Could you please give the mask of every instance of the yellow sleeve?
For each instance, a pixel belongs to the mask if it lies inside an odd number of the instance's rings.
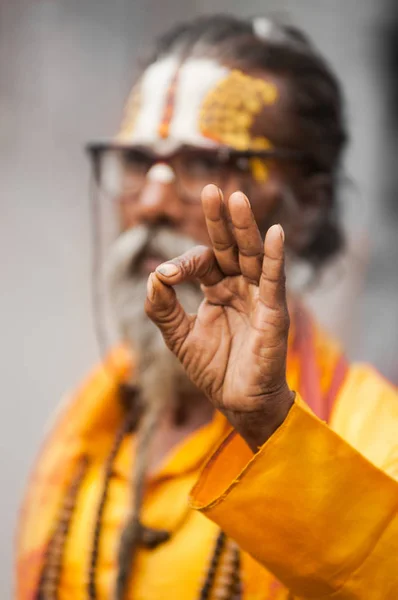
[[[283,424],[254,456],[240,437],[233,431],[210,458],[192,492],[191,504],[215,522],[247,552],[277,577],[296,597],[337,600],[398,600],[398,483],[382,469],[383,456],[392,472],[391,456],[398,456],[398,400],[393,389],[372,376],[355,373],[348,379],[338,401],[336,431],[351,417],[351,436],[360,439],[363,446],[366,436],[363,428],[368,429],[368,438],[377,448],[367,448],[367,458],[312,413],[299,396]],[[374,427],[368,418],[355,411],[369,390],[373,390],[381,403],[378,411],[383,414],[382,422],[376,420],[380,442],[377,447]]]

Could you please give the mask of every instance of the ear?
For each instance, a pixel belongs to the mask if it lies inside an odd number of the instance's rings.
[[[298,252],[309,244],[319,230],[325,218],[325,214],[328,212],[333,201],[333,189],[331,177],[327,174],[316,174],[305,179],[302,183],[298,191],[298,208],[299,212],[292,228],[292,234],[291,239],[292,245]]]
[[[307,208],[318,209],[326,211],[329,209],[332,202],[332,179],[330,174],[319,173],[319,174],[312,175],[306,179],[303,185],[302,204],[301,208],[305,210]]]
[[[302,222],[306,229],[311,230],[320,222],[323,220],[324,214],[328,212],[333,201],[332,193],[333,195],[332,181],[329,174],[318,174],[308,177],[305,181],[300,196],[300,209]]]

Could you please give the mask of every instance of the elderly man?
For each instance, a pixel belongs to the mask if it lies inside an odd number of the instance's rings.
[[[120,132],[114,142],[90,147],[99,190],[113,201],[120,232],[109,253],[106,268],[107,282],[122,342],[80,388],[57,419],[34,470],[21,517],[18,552],[17,599],[248,599],[329,598],[335,600],[391,600],[398,597],[398,403],[394,389],[369,367],[347,364],[337,344],[318,329],[284,279],[285,252],[288,278],[298,262],[306,261],[316,271],[340,249],[342,241],[336,212],[336,184],[346,137],[339,83],[302,32],[260,18],[250,22],[223,16],[199,19],[180,26],[163,36],[133,89]]]

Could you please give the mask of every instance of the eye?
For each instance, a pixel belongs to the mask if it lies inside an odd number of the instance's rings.
[[[125,193],[130,194],[136,191],[142,184],[145,179],[147,173],[153,162],[153,159],[150,154],[134,149],[119,149],[106,149],[101,155],[98,169],[99,173],[98,177],[100,186],[105,193],[111,197],[115,197]]]
[[[133,174],[146,174],[148,170],[149,170],[153,163],[153,158],[149,154],[139,150],[131,149],[123,152],[122,157],[123,166],[126,171]]]
[[[215,155],[207,154],[196,154],[192,155],[186,155],[181,157],[181,165],[186,175],[196,178],[207,178],[220,171],[221,167],[219,160]]]

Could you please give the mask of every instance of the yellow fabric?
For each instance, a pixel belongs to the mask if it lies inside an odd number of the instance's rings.
[[[358,367],[352,369],[340,393],[330,427],[314,416],[299,396],[284,423],[253,457],[237,434],[231,433],[209,460],[192,492],[191,504],[216,523],[259,563],[274,573],[297,598],[327,598],[343,600],[396,600],[398,595],[398,482],[392,478],[398,476],[398,399],[394,390],[368,368]]]
[[[201,476],[192,501],[202,511],[193,511],[188,504],[188,493],[199,477],[205,457],[228,433],[229,427],[221,415],[174,448],[147,484],[142,521],[148,526],[171,529],[171,541],[153,551],[139,551],[128,595],[135,600],[197,600],[221,522],[228,533],[236,530],[236,538],[245,550],[242,557],[244,600],[288,600],[289,593],[276,577],[288,584],[314,586],[311,597],[317,597],[317,589],[325,590],[328,598],[394,598],[398,596],[370,596],[354,590],[351,596],[330,596],[329,591],[347,574],[346,590],[361,586],[362,571],[383,583],[392,569],[388,562],[393,560],[394,538],[387,527],[394,505],[395,482],[375,468],[317,419],[299,401],[284,425],[254,458],[245,444],[237,437],[230,439],[212,459]],[[44,446],[32,475],[21,514],[17,550],[17,580],[15,599],[34,600],[47,548],[65,494],[81,457],[88,457],[89,466],[81,487],[66,544],[60,582],[59,600],[82,600],[87,598],[87,579],[95,522],[104,482],[104,466],[124,415],[117,397],[118,386],[131,369],[131,358],[124,348],[118,348],[105,364],[94,372],[63,409]],[[393,429],[398,421],[397,409],[391,388],[368,368],[351,370],[340,392],[331,426],[378,466],[397,474],[397,449]],[[131,501],[129,495],[134,436],[128,436],[123,442],[115,460],[102,520],[97,576],[98,599],[105,600],[111,597],[115,576],[115,565],[119,536]],[[322,394],[331,386],[334,368],[340,356],[339,348],[317,330],[313,343]],[[288,380],[292,390],[302,388],[301,359],[290,345],[288,359]],[[337,507],[346,499],[357,499],[354,510],[338,515]],[[340,520],[346,525],[341,538],[337,536]],[[300,554],[302,561],[297,561],[290,551],[294,547]],[[273,494],[273,504],[264,511],[264,505]],[[334,530],[333,544],[327,553],[328,540]],[[232,483],[241,471],[240,483]],[[223,495],[231,486],[235,492]],[[300,534],[293,540],[292,530]],[[283,532],[287,535],[283,551]],[[355,524],[359,514],[362,525]],[[311,475],[307,483],[304,474]]]
[[[48,542],[51,536],[65,492],[73,477],[79,460],[84,456],[104,458],[110,449],[117,426],[123,415],[120,404],[114,401],[119,382],[124,379],[129,371],[131,360],[126,348],[119,348],[109,356],[106,364],[93,372],[86,382],[78,389],[74,395],[62,404],[44,442],[30,478],[20,514],[17,536],[17,549],[16,598],[34,599]]]
[[[164,590],[174,590],[176,585],[181,585],[180,598],[197,598],[211,549],[215,542],[218,530],[215,525],[190,509],[188,503],[189,491],[197,478],[198,470],[211,449],[226,429],[225,420],[218,415],[212,423],[197,432],[173,450],[147,484],[146,499],[141,520],[149,527],[166,529],[173,533],[172,543],[163,545],[154,550],[142,550],[138,556],[134,578],[131,584],[131,597],[138,600],[166,598]],[[92,463],[80,493],[76,511],[65,550],[64,567],[61,578],[59,600],[87,599],[86,581],[91,553],[96,511],[92,508],[97,506],[103,486],[103,463],[99,460]],[[127,436],[116,459],[102,523],[97,583],[102,600],[110,599],[115,579],[116,567],[117,545],[129,505],[129,483],[132,466],[131,458],[135,437]]]

